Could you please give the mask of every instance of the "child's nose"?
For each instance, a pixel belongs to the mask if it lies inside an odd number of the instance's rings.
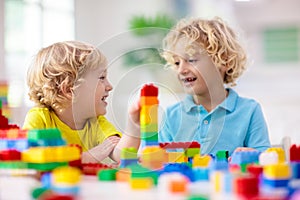
[[[106,88],[104,88],[108,91],[110,91],[114,88],[113,87],[110,83],[111,82],[107,82]]]
[[[188,69],[188,65],[186,61],[182,60],[179,65],[178,70],[178,71],[180,74],[184,74],[187,73]]]

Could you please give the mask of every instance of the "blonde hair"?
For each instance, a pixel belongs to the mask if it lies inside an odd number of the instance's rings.
[[[236,85],[235,80],[245,71],[246,67],[246,55],[244,50],[237,40],[237,38],[235,34],[231,28],[227,26],[223,20],[217,17],[211,20],[195,19],[189,19],[191,20],[184,19],[178,22],[176,26],[167,34],[163,41],[163,48],[162,57],[167,61],[167,65],[174,66],[174,62],[172,50],[174,49],[179,39],[184,37],[190,40],[189,44],[187,44],[185,50],[189,54],[194,54],[196,50],[196,46],[203,48],[206,52],[211,58],[216,67],[220,68],[222,66],[226,66],[226,73],[223,81],[227,84]]]
[[[76,41],[67,41],[55,43],[45,48],[41,49],[35,57],[32,64],[28,70],[27,75],[27,83],[29,87],[29,92],[28,94],[31,100],[35,102],[38,106],[45,107],[53,110],[57,110],[61,111],[66,105],[70,103],[70,99],[62,94],[61,87],[64,86],[66,90],[72,92],[75,88],[79,86],[82,81],[82,77],[87,70],[99,67],[106,59],[102,53],[96,48],[88,44]]]

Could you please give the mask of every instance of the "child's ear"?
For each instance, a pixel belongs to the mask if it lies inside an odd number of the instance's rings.
[[[60,92],[61,90],[62,95],[69,99],[72,99],[72,91],[68,84],[65,82],[63,82],[60,87]]]

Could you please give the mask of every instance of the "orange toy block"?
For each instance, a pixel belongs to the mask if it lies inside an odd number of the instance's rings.
[[[159,102],[157,96],[141,96],[140,99],[140,104],[141,106],[148,105],[155,105],[159,104]]]
[[[116,181],[125,182],[129,182],[131,178],[131,170],[129,169],[123,168],[116,172]]]

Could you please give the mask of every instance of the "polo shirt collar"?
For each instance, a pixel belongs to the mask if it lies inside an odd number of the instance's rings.
[[[218,105],[216,109],[219,107],[223,108],[231,112],[235,109],[236,103],[238,96],[238,95],[233,89],[229,88],[227,88],[228,92],[228,95],[226,99],[219,105]],[[182,103],[183,107],[186,112],[190,112],[192,109],[193,108],[199,106],[195,104],[193,100],[193,96],[191,95],[187,95],[185,99],[184,99]],[[202,106],[201,104],[200,106]]]

